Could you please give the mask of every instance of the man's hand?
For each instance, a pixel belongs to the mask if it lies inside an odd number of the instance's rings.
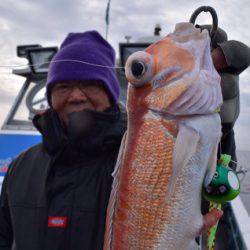
[[[223,211],[222,211],[218,209],[215,208],[213,209],[209,212],[203,216],[203,225],[199,233],[199,235],[207,231],[217,223],[222,216],[223,215]]]
[[[220,70],[226,68],[228,66],[226,60],[226,59],[221,48],[217,47],[219,48],[217,48],[213,50],[211,56],[212,54],[212,57],[213,63],[216,69],[216,70]]]

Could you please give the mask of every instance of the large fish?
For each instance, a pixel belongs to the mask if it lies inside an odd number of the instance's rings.
[[[207,31],[198,29],[189,23],[181,23],[176,25],[175,30],[163,39],[150,46],[144,51],[136,52],[129,57],[126,64],[126,76],[129,82],[127,106],[128,118],[128,125],[127,132],[123,140],[114,173],[114,180],[107,215],[104,249],[125,250],[170,249],[168,250],[194,249],[194,239],[201,228],[203,223],[200,210],[203,179],[209,172],[211,177],[216,166],[217,146],[220,139],[221,124],[219,115],[216,111],[222,103],[222,98],[220,86],[220,78],[213,65],[210,52],[210,39]]]

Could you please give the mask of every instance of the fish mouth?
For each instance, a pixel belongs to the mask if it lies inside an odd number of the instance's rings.
[[[177,65],[176,65],[163,70],[156,75],[151,81],[152,85],[154,89],[159,88],[171,83],[172,82],[177,80],[181,78],[184,73],[184,72],[180,74],[175,77],[174,76],[171,80],[167,80],[165,79],[173,73],[182,71],[181,70],[181,67]]]

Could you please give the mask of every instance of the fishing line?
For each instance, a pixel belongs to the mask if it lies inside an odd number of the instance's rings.
[[[59,60],[54,60],[50,61],[40,64],[29,64],[21,65],[23,64],[17,65],[0,65],[0,68],[8,68],[12,69],[21,67],[34,66],[32,67],[39,66],[40,66],[52,63],[65,62],[72,62],[84,64],[91,66],[98,67],[114,69],[125,69],[125,67],[117,67],[119,66],[114,67],[105,65],[103,65],[92,63],[85,61],[70,59],[63,59]]]
[[[125,67],[121,67],[117,66],[115,67],[104,65],[92,63],[86,61],[70,59],[63,59],[59,60],[53,60],[40,64],[31,64],[7,65],[0,65],[0,68],[9,68],[11,69],[23,67],[27,67],[34,66],[32,67],[39,66],[40,66],[52,63],[66,62],[70,62],[79,63],[95,67],[98,67],[112,69],[119,69],[120,71],[123,69],[125,69]],[[241,170],[237,171],[237,174],[243,174],[243,179],[242,177],[241,181],[244,179],[247,172],[246,168],[245,170],[241,165],[239,165],[240,169]],[[222,152],[222,144],[220,140],[219,145],[219,153],[221,156]],[[9,73],[0,72],[0,75],[12,75],[12,73],[8,72]],[[234,163],[235,163],[237,166],[238,162],[232,160],[230,161]],[[118,73],[123,76],[124,74],[125,73],[121,74],[119,71]],[[155,44],[151,45],[154,46],[154,45]]]

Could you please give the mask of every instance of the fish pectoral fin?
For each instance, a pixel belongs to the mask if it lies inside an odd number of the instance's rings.
[[[200,139],[200,136],[198,132],[194,129],[184,124],[180,124],[179,131],[176,140],[174,148],[173,157],[172,172],[169,183],[166,198],[166,202],[174,193],[174,192],[177,180],[181,173],[182,169],[189,161],[194,155],[197,149],[198,143]]]
[[[117,159],[112,175],[115,179],[115,175],[116,176],[122,161],[124,157],[125,146],[126,144],[127,131],[126,131],[123,136],[120,147]]]

